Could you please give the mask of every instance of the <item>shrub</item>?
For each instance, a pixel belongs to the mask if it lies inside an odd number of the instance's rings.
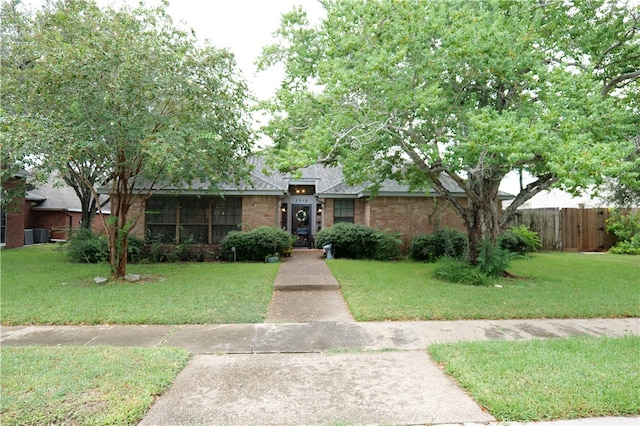
[[[478,286],[485,286],[489,285],[493,282],[493,278],[483,273],[478,267],[474,267],[464,260],[448,257],[442,257],[437,263],[432,275],[434,278],[445,281],[455,283]]]
[[[260,227],[248,232],[232,231],[221,241],[220,248],[222,258],[228,260],[233,260],[233,255],[232,248],[235,247],[236,251],[236,259],[243,261],[263,261],[267,256],[280,253],[286,251],[292,246],[293,238],[287,231],[276,228],[266,227]]]
[[[70,240],[66,246],[68,255],[71,261],[82,263],[97,263],[109,261],[109,254],[108,243],[105,237],[94,234],[91,230],[82,228],[72,233]]]
[[[127,249],[128,261],[133,262],[140,262],[144,257],[145,241],[130,234],[127,239]]]
[[[614,234],[619,240],[615,246],[610,249],[610,253],[621,254],[640,254],[640,210],[623,216],[618,209],[612,209],[610,218],[607,221],[607,232]]]
[[[316,234],[315,241],[316,247],[320,248],[329,243],[331,244],[337,257],[356,259],[363,259],[386,260],[397,258],[400,254],[400,250],[401,242],[397,234],[392,234],[359,224],[343,223],[338,223],[331,227],[323,229]]]
[[[640,255],[640,234],[634,236],[628,241],[621,241],[611,248],[609,252],[616,254],[623,254]]]
[[[503,249],[497,244],[492,243],[489,239],[484,239],[481,243],[478,258],[478,269],[484,274],[491,276],[500,276],[508,267],[513,256],[509,251]]]
[[[109,251],[107,239],[104,235],[97,235],[88,229],[82,228],[73,232],[67,247],[68,255],[71,261],[82,263],[97,263],[109,261]],[[127,257],[130,262],[138,262],[143,259],[145,242],[135,236],[129,235],[127,239]]]
[[[425,234],[415,237],[412,241],[409,248],[409,255],[413,260],[420,261],[434,262],[443,257],[462,258],[466,252],[467,246],[467,239],[466,235],[459,231],[447,227],[432,234]]]
[[[191,260],[191,248],[193,244],[193,237],[192,234],[189,238],[174,245],[172,250],[168,254],[166,259],[170,262],[186,262]]]
[[[502,233],[498,239],[498,245],[504,250],[521,255],[526,253],[535,251],[541,247],[541,242],[537,233],[528,229],[525,225],[518,226],[514,226]]]

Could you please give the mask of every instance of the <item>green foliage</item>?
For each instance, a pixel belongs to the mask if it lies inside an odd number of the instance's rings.
[[[619,209],[613,209],[607,222],[607,231],[617,236],[619,241],[609,250],[613,253],[618,254],[640,254],[640,211],[636,210],[625,215],[621,213]]]
[[[100,263],[109,261],[109,251],[107,239],[104,235],[100,235],[94,234],[91,230],[84,228],[80,228],[72,233],[70,240],[65,246],[70,260],[74,262],[85,263]],[[129,235],[127,239],[128,240],[127,249],[127,257],[130,262],[140,262],[144,257],[144,241],[133,236]]]
[[[131,192],[150,193],[160,185],[186,186],[196,180],[205,181],[213,191],[222,183],[237,183],[248,175],[247,155],[251,152],[253,133],[249,125],[247,86],[237,72],[234,57],[230,52],[198,41],[194,34],[175,25],[166,11],[167,2],[153,8],[141,4],[134,8],[124,6],[117,10],[112,6],[99,7],[94,0],[45,2],[36,14],[18,6],[16,2],[2,2],[0,35],[3,41],[0,73],[3,77],[3,89],[1,93],[0,141],[12,159],[40,164],[44,169],[81,174],[80,182],[106,182],[111,195],[112,211],[118,211],[118,217],[106,224],[110,240],[119,243],[110,245],[113,276],[123,276],[126,269],[123,237],[131,225],[129,213],[134,202]]]
[[[437,262],[432,274],[433,277],[440,280],[449,282],[477,286],[486,286],[491,284],[494,280],[489,276],[481,271],[478,267],[474,267],[464,260],[448,257],[444,257]]]
[[[498,239],[498,244],[502,249],[516,254],[523,255],[530,252],[534,252],[542,246],[539,235],[534,231],[529,230],[526,226],[521,225],[519,226],[513,226],[501,234]]]
[[[127,243],[128,261],[135,263],[142,261],[144,259],[145,247],[145,240],[136,237],[130,234],[127,239]]]
[[[409,249],[409,255],[413,260],[420,261],[434,262],[444,256],[455,258],[462,258],[466,252],[467,246],[467,237],[459,231],[449,228],[445,228],[430,234],[425,234],[415,237],[411,242]]]
[[[167,260],[170,262],[185,262],[191,260],[191,250],[193,243],[193,236],[191,236],[184,241],[175,244],[172,249],[167,256]]]
[[[401,242],[396,234],[387,233],[361,224],[338,223],[331,227],[323,229],[316,234],[316,247],[321,248],[325,245],[330,243],[334,251],[336,257],[356,259],[365,259],[384,260],[397,259],[400,255],[400,250]]]
[[[612,253],[617,254],[621,254],[640,255],[640,235],[635,235],[628,241],[621,241],[619,242],[609,250]]]
[[[603,181],[605,176],[619,176],[628,171],[625,161],[636,148],[633,138],[639,129],[637,75],[627,67],[640,56],[640,32],[637,24],[640,7],[629,2],[606,1],[584,2],[484,1],[433,2],[418,8],[413,1],[325,1],[326,18],[313,27],[300,8],[283,16],[276,44],[265,48],[259,66],[285,66],[282,88],[263,106],[272,118],[263,130],[275,141],[271,162],[284,171],[318,162],[341,165],[347,183],[371,183],[374,196],[376,186],[391,178],[421,191],[435,189],[477,238],[470,238],[469,254],[475,256],[481,238],[497,239],[497,230],[512,219],[517,208],[537,193],[554,185],[575,192]],[[533,177],[504,212],[498,206],[500,182],[515,169]],[[456,196],[463,189],[465,197]]]
[[[498,244],[496,244],[485,238],[481,243],[479,253],[477,260],[477,266],[482,273],[493,277],[501,276],[508,267],[513,256],[510,252],[501,248]]]
[[[232,248],[235,247],[236,253],[236,260],[243,261],[264,261],[265,257],[272,255],[276,255],[287,250],[292,247],[293,238],[289,232],[278,228],[268,227],[259,227],[255,229],[247,232],[237,231],[232,231],[221,241],[220,248],[220,252],[221,258],[228,260],[233,260],[233,255]]]
[[[88,229],[82,228],[73,232],[69,241],[66,245],[67,253],[71,261],[81,263],[96,263],[107,262],[109,259],[109,253],[108,242],[104,236],[97,235]]]
[[[626,215],[621,213],[620,209],[612,209],[610,212],[610,216],[607,222],[607,232],[614,234],[620,241],[629,241],[636,235],[640,234],[640,211],[630,212]]]

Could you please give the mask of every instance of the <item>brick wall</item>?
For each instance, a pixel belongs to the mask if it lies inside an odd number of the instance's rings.
[[[379,229],[399,232],[406,246],[417,235],[430,232],[446,227],[457,229],[464,232],[464,223],[451,208],[446,205],[443,201],[436,198],[408,197],[384,197],[380,196],[368,203],[369,215],[369,226]]]
[[[21,198],[8,205],[5,211],[6,215],[5,247],[8,248],[22,247],[24,244],[24,235],[25,213],[29,208],[30,202],[24,200],[24,198]],[[3,187],[8,190],[24,193],[24,180],[20,178],[11,178],[3,182]]]
[[[279,200],[277,196],[243,196],[242,203],[242,230],[247,231],[262,226],[274,227],[279,226],[280,217],[279,212]]]
[[[143,197],[137,197],[134,201],[129,211],[128,216],[129,220],[133,219],[137,215],[139,215],[137,221],[129,233],[140,239],[144,239],[146,235],[146,229],[144,209],[144,202]],[[114,203],[111,204],[114,205]]]

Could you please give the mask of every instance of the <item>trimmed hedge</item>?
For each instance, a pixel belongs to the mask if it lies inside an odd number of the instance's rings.
[[[236,231],[232,231],[221,241],[220,248],[220,258],[226,260],[234,260],[232,249],[235,246],[236,254],[236,260],[241,261],[264,261],[267,256],[276,254],[280,254],[292,247],[294,237],[287,231],[270,227],[260,227],[248,232]]]
[[[384,260],[397,259],[401,254],[401,241],[398,235],[385,232],[361,224],[339,223],[331,227],[323,229],[316,234],[315,239],[315,244],[318,249],[330,243],[336,257],[356,259],[363,259]]]

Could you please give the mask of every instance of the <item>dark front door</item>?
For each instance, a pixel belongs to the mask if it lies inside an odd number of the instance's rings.
[[[311,224],[311,205],[303,204],[292,204],[292,234],[298,238],[295,244],[298,247],[307,247],[310,245],[311,231],[312,233]]]

